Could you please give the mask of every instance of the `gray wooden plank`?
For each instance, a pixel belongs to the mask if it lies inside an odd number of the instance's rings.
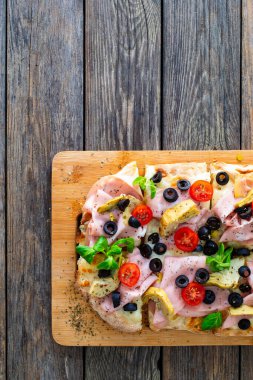
[[[163,12],[163,98],[163,148],[178,149],[227,149],[240,148],[240,4],[239,0],[226,1],[222,0],[195,0],[183,1],[164,0]],[[239,347],[186,347],[184,348],[164,348],[163,353],[163,379],[169,379],[228,379],[237,379],[239,364]]]
[[[5,229],[6,223],[5,217],[6,209],[5,211],[6,205],[5,182],[6,178],[5,169],[5,143],[6,111],[5,113],[6,105],[6,32],[6,2],[1,0],[0,5],[0,269],[0,342],[0,380],[4,379],[6,376],[6,301],[5,297],[6,293],[5,279],[6,267],[6,240],[6,233]]]
[[[7,136],[8,140],[7,155],[8,164],[7,189],[8,218],[7,261],[8,274],[7,285],[8,295],[7,299],[8,321],[8,359],[7,366],[9,379],[80,379],[83,375],[83,349],[62,347],[53,342],[51,335],[50,284],[50,178],[52,157],[56,152],[66,149],[82,149],[83,145],[83,2],[79,0],[46,0],[42,1],[25,0],[8,0],[8,88],[7,111],[8,117]]]
[[[154,149],[160,147],[160,36],[161,14],[160,1],[144,0],[119,1],[103,0],[87,0],[86,5],[86,135],[85,145],[86,149]],[[160,354],[159,348],[147,348],[86,348],[85,379],[90,380],[105,379],[159,379],[160,375],[157,365]]]
[[[241,111],[242,133],[242,149],[253,149],[253,4],[251,0],[242,0],[242,106]],[[241,347],[241,353],[240,358],[241,362],[240,369],[241,380],[253,378],[253,364],[251,359],[253,354],[253,347]]]

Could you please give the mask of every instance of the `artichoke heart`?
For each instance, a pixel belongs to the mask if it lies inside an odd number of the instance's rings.
[[[165,317],[169,318],[170,316],[174,315],[174,310],[173,306],[166,293],[163,289],[154,287],[150,287],[144,294],[142,299],[144,304],[145,303],[146,303],[150,300],[154,301],[162,311]]]
[[[200,211],[196,204],[190,199],[182,201],[173,207],[166,210],[163,214],[160,223],[160,235],[163,236],[167,236],[173,233],[176,229],[180,223],[183,223],[195,216],[197,216],[200,212]]]
[[[89,294],[96,297],[100,298],[104,297],[112,292],[118,288],[119,284],[117,273],[116,274],[115,272],[114,277],[101,278],[93,280],[89,290]]]
[[[130,195],[125,195],[123,194],[119,196],[111,199],[102,205],[98,207],[97,211],[100,213],[104,213],[112,210],[117,207],[118,202],[122,200],[126,199],[130,200],[130,203],[137,204],[141,203],[138,199]]]
[[[253,200],[253,189],[251,189],[248,193],[246,197],[239,201],[235,204],[235,208],[241,207],[251,203]]]
[[[208,282],[205,284],[209,286],[212,285],[217,286],[223,289],[232,289],[237,288],[240,277],[238,270],[240,267],[244,265],[244,259],[242,258],[236,258],[231,260],[231,264],[229,269],[222,270],[222,271],[211,273]]]
[[[232,316],[250,315],[253,315],[253,306],[243,305],[237,308],[232,308],[232,306],[229,310],[229,314]]]

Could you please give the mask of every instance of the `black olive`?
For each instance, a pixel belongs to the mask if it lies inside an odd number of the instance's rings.
[[[208,227],[204,226],[200,227],[198,231],[198,235],[201,240],[209,240],[210,238],[210,229]]]
[[[123,306],[123,309],[124,311],[133,312],[137,310],[137,304],[135,303],[127,303],[127,304]]]
[[[250,255],[250,250],[247,248],[239,248],[235,250],[233,252],[235,251],[235,255],[237,256],[241,256],[245,257]]]
[[[205,268],[201,268],[197,270],[195,276],[195,281],[201,284],[202,284],[206,283],[209,279],[209,273]]]
[[[194,251],[197,252],[202,252],[203,250],[203,246],[200,244],[198,244]]]
[[[127,208],[130,203],[130,200],[128,199],[124,199],[120,200],[117,204],[117,206],[119,210],[124,212],[126,208]]]
[[[178,195],[177,191],[173,188],[168,188],[164,190],[163,195],[164,199],[168,202],[174,202],[178,199]]]
[[[107,221],[104,225],[103,229],[106,234],[112,236],[116,233],[118,229],[117,224],[113,221]]]
[[[246,278],[250,276],[251,272],[250,268],[249,267],[244,265],[245,266],[241,266],[238,270],[239,275],[244,278]]]
[[[129,226],[133,227],[134,228],[138,228],[142,225],[141,224],[139,220],[132,216],[131,216],[128,221]]]
[[[226,185],[229,181],[229,177],[228,173],[224,172],[218,172],[216,176],[216,180],[218,184],[222,186]]]
[[[207,256],[214,255],[218,250],[218,246],[216,242],[215,244],[215,242],[211,240],[207,240],[205,244],[203,249],[203,253]]]
[[[157,171],[153,176],[151,179],[154,183],[158,183],[161,182],[162,178],[162,173],[161,171]]]
[[[241,206],[243,207],[239,207],[235,209],[235,211],[241,219],[247,219],[251,217],[252,215],[252,210],[251,206]]]
[[[188,180],[180,180],[178,181],[177,182],[177,186],[179,190],[184,191],[188,190],[190,188],[191,184]]]
[[[153,248],[154,252],[159,255],[163,255],[167,250],[167,246],[163,243],[156,243]]]
[[[120,307],[120,292],[116,291],[115,291],[113,292],[112,293],[112,300],[114,308],[118,307],[119,305]]]
[[[187,276],[183,275],[179,275],[176,279],[175,282],[176,286],[180,288],[184,288],[189,284],[189,280]]]
[[[99,278],[103,278],[111,276],[111,270],[101,269],[98,271],[98,276]]]
[[[246,293],[251,292],[251,288],[252,289],[250,285],[248,284],[243,284],[245,283],[241,284],[239,287],[239,289],[242,293]]]
[[[218,230],[221,226],[221,220],[218,218],[214,216],[207,218],[206,226],[211,230]]]
[[[155,273],[160,272],[162,268],[162,262],[159,258],[155,258],[150,261],[149,266],[150,270]]]
[[[238,327],[243,330],[247,330],[251,325],[250,320],[249,320],[245,318],[241,319],[238,323]]]
[[[235,308],[236,308],[240,307],[243,303],[243,299],[241,295],[240,294],[236,292],[233,292],[229,294],[228,301],[231,306]]]
[[[149,259],[151,257],[152,253],[152,247],[151,249],[150,245],[146,244],[141,244],[143,245],[140,245],[139,249],[142,256],[145,258]]]
[[[154,244],[158,243],[160,238],[158,233],[151,233],[153,234],[149,235],[148,240],[149,241]]]
[[[214,292],[211,290],[207,289],[205,292],[205,296],[203,301],[204,303],[210,305],[208,304],[212,304],[215,300],[216,297]]]

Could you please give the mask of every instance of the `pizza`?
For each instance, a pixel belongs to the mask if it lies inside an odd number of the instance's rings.
[[[144,320],[148,320],[149,327],[154,331],[165,329],[185,330],[198,333],[211,332],[218,335],[253,335],[253,219],[252,215],[253,189],[253,165],[228,164],[223,162],[203,163],[192,162],[172,164],[146,165],[144,176],[140,176],[136,162],[130,162],[117,173],[103,177],[92,186],[83,205],[76,241],[77,263],[76,286],[101,318],[114,328],[129,333],[141,330],[145,324]]]

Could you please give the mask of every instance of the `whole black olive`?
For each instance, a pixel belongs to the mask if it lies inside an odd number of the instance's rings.
[[[204,226],[200,227],[198,231],[198,235],[201,240],[209,240],[210,238],[210,229],[208,227]]]
[[[214,292],[211,290],[207,289],[205,293],[205,297],[203,301],[203,303],[208,304],[212,304],[215,300],[216,297]]]
[[[218,230],[221,226],[221,220],[218,218],[214,216],[207,218],[206,226],[211,230]]]
[[[133,227],[134,228],[138,228],[142,225],[141,224],[139,220],[132,216],[131,216],[128,221],[129,226]]]
[[[248,266],[244,265],[242,266],[238,269],[238,271],[239,275],[244,278],[246,278],[250,276],[251,272],[250,268]]]
[[[243,207],[239,207],[235,209],[235,211],[241,219],[247,219],[251,217],[252,215],[252,210],[251,206],[241,206]]]
[[[140,245],[139,249],[142,256],[145,258],[149,259],[151,257],[152,253],[152,249],[149,244],[144,244]]]
[[[243,330],[247,330],[251,325],[250,320],[249,320],[245,318],[241,319],[238,323],[238,327]]]
[[[154,244],[158,243],[160,238],[158,233],[152,233],[152,234],[148,236],[148,241],[149,241],[153,244]]]
[[[236,308],[240,307],[243,303],[243,299],[241,295],[240,294],[236,292],[233,292],[229,294],[228,301],[231,306],[235,308]]]
[[[203,253],[207,256],[214,255],[218,250],[218,246],[216,242],[215,244],[215,242],[211,240],[207,240],[205,244],[203,249]]]
[[[130,203],[130,200],[128,199],[124,199],[120,200],[117,204],[118,209],[121,211],[125,211],[125,210]]]
[[[245,283],[241,284],[239,287],[239,289],[242,293],[246,293],[251,292],[251,288],[252,289],[250,285],[248,284],[243,284]]]

